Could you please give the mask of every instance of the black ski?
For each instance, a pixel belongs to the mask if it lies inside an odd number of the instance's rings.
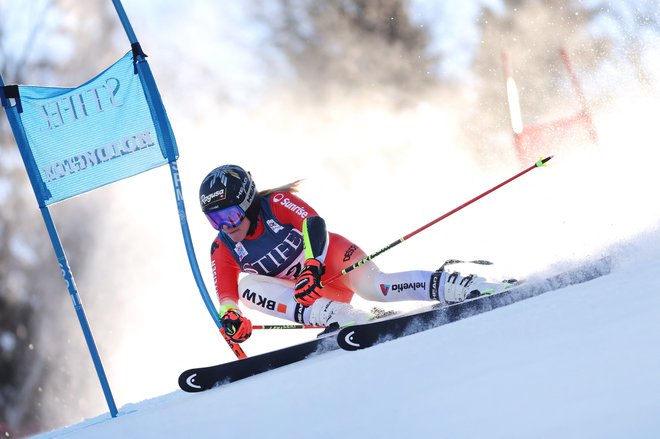
[[[314,340],[266,353],[222,364],[206,367],[190,369],[181,374],[178,382],[181,389],[187,392],[199,392],[210,389],[219,385],[232,382],[283,366],[297,362],[314,355],[338,349],[334,333]]]
[[[179,378],[179,387],[186,392],[199,392],[303,360],[311,356],[341,348],[352,351],[369,347],[390,340],[439,326],[567,286],[588,281],[609,273],[611,268],[611,262],[607,257],[594,263],[588,264],[559,274],[543,280],[525,283],[497,295],[485,296],[448,306],[435,305],[409,313],[379,320],[370,323],[342,328],[339,332],[331,333],[307,342],[247,358],[213,366],[190,369],[182,373]]]
[[[405,314],[363,324],[342,328],[337,336],[337,342],[342,349],[352,351],[367,348],[380,343],[426,330],[459,320],[504,306],[554,290],[575,284],[586,282],[609,273],[611,269],[611,262],[609,258],[605,258],[584,265],[538,281],[529,281],[498,294],[487,296],[483,296],[452,305],[442,305],[438,304]]]

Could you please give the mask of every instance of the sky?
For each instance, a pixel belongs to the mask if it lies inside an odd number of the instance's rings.
[[[189,394],[177,390],[122,406],[118,417],[113,419],[106,412],[69,427],[36,436],[40,438],[99,438],[217,437],[229,433],[246,438],[305,436],[317,438],[414,437],[565,438],[656,438],[660,432],[659,370],[660,366],[658,308],[660,304],[658,266],[660,255],[660,230],[656,230],[628,243],[626,251],[612,250],[614,269],[610,275],[555,291],[441,327],[356,352],[335,351],[201,393]],[[189,367],[206,365],[191,359]]]
[[[213,291],[208,255],[214,232],[197,207],[197,185],[209,170],[223,163],[237,163],[251,171],[260,190],[304,178],[301,195],[324,217],[331,230],[354,240],[370,254],[506,179],[532,164],[519,162],[510,142],[493,141],[492,147],[480,156],[465,147],[461,114],[466,101],[448,101],[435,96],[402,111],[377,100],[357,100],[345,95],[322,107],[299,102],[285,91],[269,89],[255,98],[254,91],[260,91],[268,71],[245,51],[259,36],[245,29],[243,12],[230,1],[223,21],[214,21],[205,2],[189,1],[188,20],[176,20],[181,2],[163,1],[156,12],[152,2],[125,0],[125,6],[160,85],[180,149],[179,167],[196,254],[208,289]],[[588,95],[603,84],[618,84],[617,90],[593,114],[600,141],[597,145],[579,140],[545,148],[539,155],[556,155],[546,168],[538,169],[381,256],[375,261],[383,271],[433,270],[449,258],[493,260],[495,266],[479,268],[481,274],[494,279],[517,277],[550,269],[557,263],[588,258],[613,248],[626,254],[630,242],[658,227],[660,206],[649,200],[648,187],[659,187],[656,118],[660,105],[657,89],[650,93],[640,88],[626,71],[609,66],[583,82]],[[97,220],[97,242],[87,261],[90,270],[79,275],[72,267],[118,405],[152,413],[146,417],[167,417],[155,407],[193,404],[193,399],[173,393],[179,371],[194,365],[231,361],[232,355],[217,332],[199,296],[186,259],[168,169],[162,168],[67,201],[74,208],[83,208],[94,198],[103,202],[104,212]],[[71,307],[64,311],[72,322],[58,367],[89,384],[85,394],[71,395],[49,389],[42,405],[54,425],[68,425],[104,412],[105,404]],[[306,331],[262,331],[243,345],[249,356],[314,337]],[[457,55],[446,68],[458,72],[470,57],[468,48],[479,41],[472,32],[458,32],[455,37],[437,41],[439,50]],[[457,30],[474,23],[475,3],[461,1],[461,7],[448,8]],[[253,106],[240,106],[214,101],[204,94],[204,86],[211,80],[225,88],[227,95]],[[446,12],[434,2],[418,2],[420,17]],[[473,371],[460,382],[479,375],[477,366],[459,362],[452,371]],[[175,80],[195,79],[184,95],[178,94]],[[282,323],[245,311],[255,324]],[[657,40],[647,50],[647,59],[659,63]],[[199,59],[216,59],[207,70],[199,71]],[[335,362],[351,361],[337,353],[328,356]],[[447,365],[443,357],[431,356],[427,361]],[[521,339],[521,353],[534,341]],[[502,407],[483,393],[489,407]],[[168,396],[137,406],[133,405],[161,395]],[[459,410],[444,398],[443,407]],[[500,2],[486,2],[487,6],[497,9]],[[457,382],[452,389],[466,396]],[[378,401],[392,398],[383,391]],[[138,417],[125,416],[117,425]],[[57,224],[59,206],[52,207]],[[368,308],[372,305],[357,301],[356,306]],[[182,58],[172,65],[172,53]],[[187,50],[193,40],[198,51]],[[253,399],[260,393],[248,388]],[[551,408],[532,398],[541,408]],[[474,341],[461,338],[468,347]]]

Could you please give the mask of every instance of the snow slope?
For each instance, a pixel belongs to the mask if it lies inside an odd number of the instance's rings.
[[[491,438],[660,438],[660,285],[660,245],[657,233],[648,233],[637,243],[617,248],[614,273],[585,284],[569,287],[416,335],[353,353],[336,351],[197,395],[178,391],[139,403],[123,406],[118,417],[112,420],[108,414],[37,437],[97,438],[230,437],[253,438],[307,437],[312,438],[414,437]]]

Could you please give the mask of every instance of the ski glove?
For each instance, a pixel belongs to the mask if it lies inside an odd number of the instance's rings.
[[[234,342],[241,343],[247,340],[252,335],[252,322],[247,318],[242,316],[237,308],[228,308],[221,317],[221,323],[226,335]]]
[[[300,304],[306,306],[310,306],[318,299],[322,296],[320,292],[321,288],[321,277],[325,270],[325,268],[319,260],[312,258],[305,260],[305,265],[302,271],[296,281],[294,296],[295,300]]]

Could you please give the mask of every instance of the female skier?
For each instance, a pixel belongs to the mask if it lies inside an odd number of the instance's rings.
[[[423,300],[454,303],[476,295],[501,292],[508,283],[486,283],[484,278],[439,270],[435,272],[420,270],[385,274],[371,261],[326,285],[322,281],[367,256],[357,245],[340,235],[328,232],[324,221],[311,206],[295,195],[299,181],[277,188],[258,192],[249,172],[236,165],[225,165],[215,169],[205,177],[200,188],[200,202],[202,210],[213,227],[219,232],[211,247],[211,265],[220,305],[219,315],[226,334],[233,342],[243,342],[251,336],[252,324],[238,309],[239,298],[246,307],[299,323],[326,327],[332,324],[341,326],[368,321],[373,316],[349,305],[354,293],[369,301],[388,302],[408,300]],[[239,272],[248,274],[239,281]]]

